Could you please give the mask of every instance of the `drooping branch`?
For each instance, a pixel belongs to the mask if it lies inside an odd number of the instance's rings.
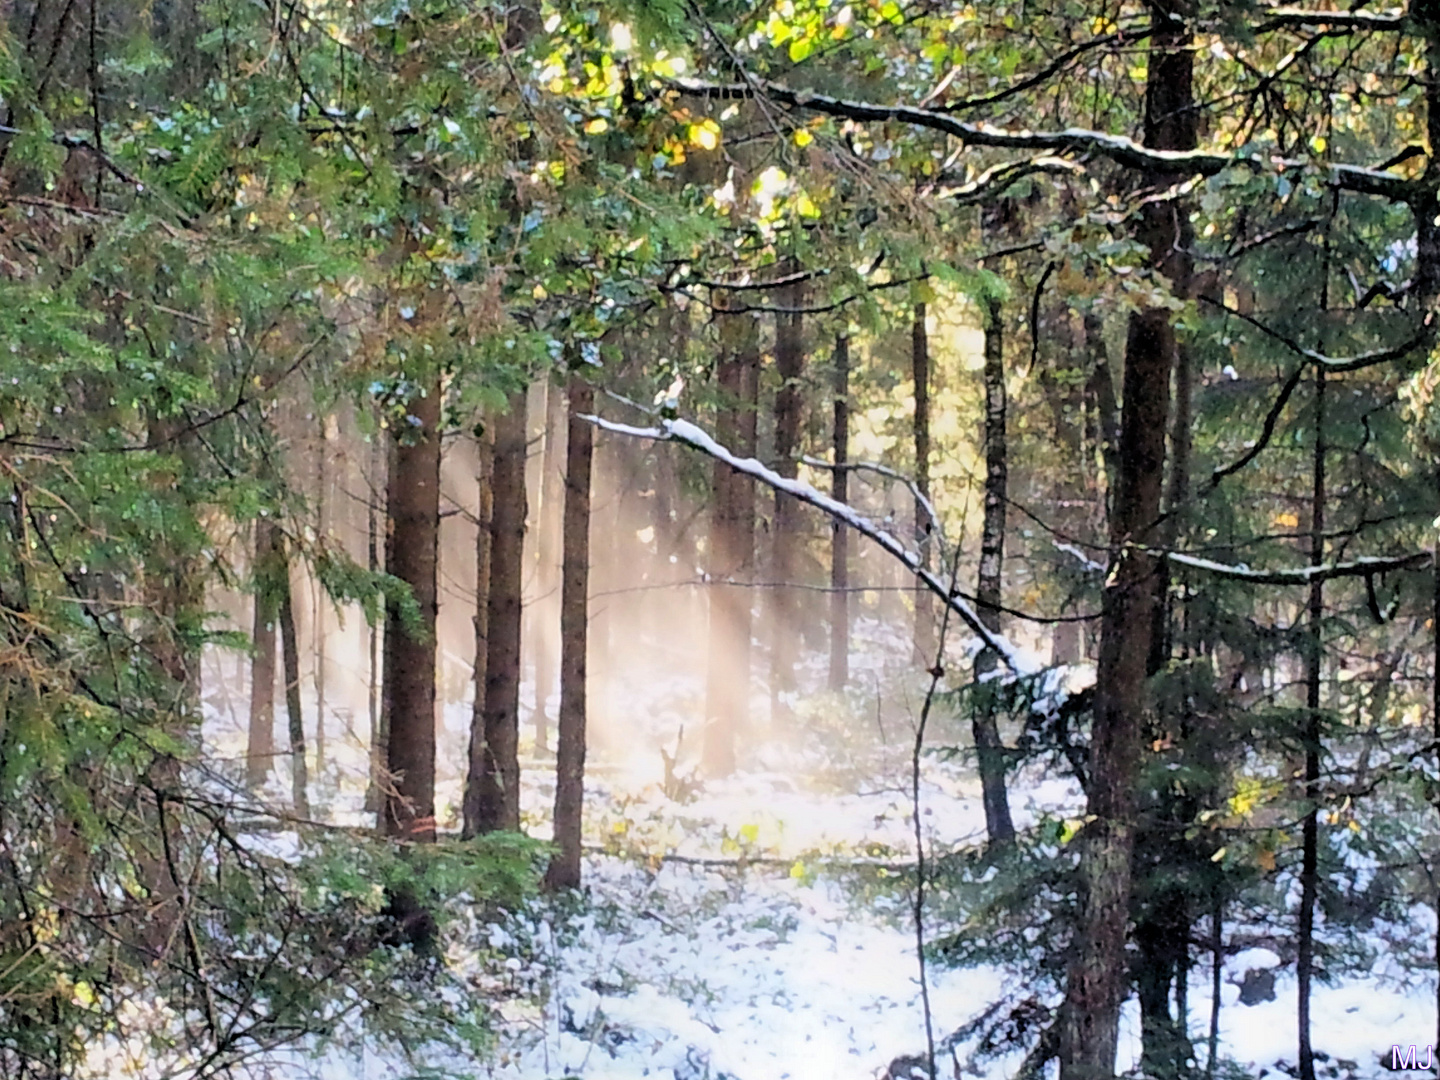
[[[1009,669],[1016,674],[1034,673],[1038,666],[1006,638],[985,626],[974,609],[939,577],[924,567],[918,554],[910,551],[893,535],[849,506],[830,498],[808,484],[783,477],[753,458],[739,458],[694,424],[683,420],[662,419],[659,427],[637,427],[612,421],[593,415],[581,417],[604,430],[635,438],[681,443],[720,461],[775,490],[786,493],[860,533],[903,564],[916,579],[941,600],[989,647],[995,650]]]

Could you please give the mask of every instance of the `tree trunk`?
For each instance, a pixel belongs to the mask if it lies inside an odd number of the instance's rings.
[[[848,528],[832,520],[829,689],[837,693],[843,691],[848,681],[848,664],[850,621],[848,599],[849,578],[848,569]],[[849,410],[849,337],[841,333],[835,339],[833,399],[833,458],[835,466],[832,483],[832,498],[843,504],[848,504],[848,444]]]
[[[525,481],[526,443],[526,397],[522,391],[511,398],[507,412],[496,419],[492,491],[493,495],[487,628],[488,633],[484,717],[485,746],[476,787],[476,827],[479,832],[519,829],[518,713],[521,676],[521,636],[525,522],[528,510]]]
[[[405,627],[398,605],[390,605],[386,623],[382,706],[388,722],[387,763],[391,779],[384,806],[384,833],[419,842],[433,842],[436,834],[434,793],[436,746],[436,636],[442,401],[440,379],[431,380],[424,395],[409,401],[409,427],[399,435],[408,440],[396,446],[387,491],[386,570],[409,586],[418,610],[419,626]]]
[[[534,704],[535,748],[542,755],[549,751],[549,721],[547,707],[555,681],[556,655],[556,629],[561,601],[558,595],[560,585],[556,551],[561,529],[563,477],[561,428],[566,422],[562,392],[558,386],[546,381],[544,385],[544,405],[541,414],[543,452],[539,455],[539,475],[536,487],[539,503],[535,516],[536,536],[535,600],[529,612],[534,653]]]
[[[977,613],[988,628],[999,631],[1005,532],[1008,471],[1006,418],[1007,406],[1003,351],[1003,325],[1000,301],[992,298],[987,301],[984,352],[985,417],[984,442],[986,468],[984,511],[977,589]],[[993,845],[1007,845],[1014,840],[1015,833],[1007,801],[1005,781],[1005,751],[999,735],[994,696],[982,690],[972,723],[989,842]],[[974,667],[977,685],[998,666],[999,658],[993,649],[984,649],[977,655]]]
[[[931,379],[927,321],[927,305],[922,302],[915,305],[911,329],[911,352],[914,389],[914,409],[912,429],[915,460],[915,486],[927,501],[930,494],[930,385]],[[934,663],[936,649],[933,607],[928,589],[916,584],[914,592],[915,613],[914,634],[916,653],[925,665]],[[914,506],[914,539],[923,566],[928,569],[932,566],[932,524],[923,501],[917,497]]]
[[[368,708],[370,739],[369,778],[364,809],[379,814],[383,803],[383,788],[388,786],[386,756],[388,737],[381,701],[381,678],[382,668],[380,650],[382,620],[377,620],[368,626]],[[373,576],[380,570],[379,518],[382,511],[380,504],[384,497],[386,466],[386,440],[376,435],[372,446],[370,475],[365,487],[368,493],[367,508],[367,568]]]
[[[712,512],[707,572],[710,580],[705,722],[702,758],[707,775],[727,776],[735,770],[735,743],[747,726],[750,670],[751,598],[748,587],[753,561],[753,495],[743,477],[718,460],[712,468]],[[715,374],[721,398],[717,416],[717,438],[743,441],[746,367],[755,346],[756,322],[747,314],[721,316],[721,346]],[[743,502],[748,497],[751,507],[751,533],[745,533]]]
[[[784,700],[795,688],[796,643],[799,627],[798,598],[792,586],[798,575],[802,519],[799,505],[790,495],[775,492],[770,629],[771,637],[771,672],[770,681],[772,721],[790,715]],[[799,447],[803,401],[800,381],[803,371],[803,321],[799,312],[777,314],[775,354],[780,385],[775,397],[775,470],[782,476],[794,479],[798,473],[796,455]],[[803,302],[803,285],[795,284],[778,291],[779,306],[797,310]]]
[[[254,614],[252,630],[253,652],[247,748],[247,783],[253,790],[263,786],[274,759],[274,709],[276,670],[275,601],[268,571],[275,558],[274,524],[268,517],[256,519],[254,530],[254,560],[252,571],[254,582]]]
[[[493,518],[494,433],[489,425],[477,441],[478,475],[475,596],[473,677],[474,695],[468,751],[467,772],[462,804],[462,839],[473,838],[480,830],[480,795],[485,756],[485,708],[487,675],[489,598],[491,571],[491,525]]]
[[[586,753],[586,687],[591,466],[593,447],[593,427],[580,417],[593,411],[594,391],[581,375],[573,375],[569,387],[569,420],[564,511],[561,617],[561,684],[558,720],[557,779],[554,815],[554,840],[558,849],[548,868],[546,883],[551,889],[579,887],[581,880],[581,849],[584,769]]]
[[[1156,598],[1157,560],[1135,547],[1162,539],[1159,531],[1170,379],[1177,349],[1169,311],[1149,308],[1131,316],[1127,338],[1117,483],[1110,523],[1110,563],[1102,603],[1102,636],[1095,689],[1088,800],[1089,822],[1083,830],[1080,869],[1081,906],[1060,1022],[1061,1080],[1097,1080],[1114,1076],[1120,1010],[1128,989],[1126,944],[1147,669]],[[1197,121],[1192,90],[1193,60],[1185,0],[1152,0],[1144,144],[1154,149],[1187,150],[1197,146]],[[1140,231],[1154,266],[1184,288],[1184,216],[1168,203],[1146,206]]]
[[[292,785],[292,802],[295,815],[305,820],[310,814],[308,795],[308,770],[300,690],[300,664],[288,551],[282,547],[275,573],[281,634]]]
[[[317,580],[312,585],[314,600],[312,607],[312,631],[314,670],[313,675],[316,699],[315,746],[315,767],[317,778],[323,777],[326,753],[326,669],[327,665],[325,597],[324,590]],[[328,432],[328,419],[322,415],[319,419],[319,435],[317,443],[317,532],[322,545],[327,542],[330,528],[329,520],[330,482]]]
[[[1320,702],[1322,659],[1323,580],[1316,577],[1309,586],[1306,664],[1306,712],[1304,774],[1307,811],[1302,828],[1301,898],[1297,950],[1297,1016],[1300,1080],[1315,1080],[1315,1064],[1311,1036],[1311,997],[1314,961],[1314,925],[1319,883],[1318,866],[1321,728]],[[1317,364],[1314,381],[1316,400],[1315,439],[1312,469],[1312,507],[1310,565],[1317,566],[1324,562],[1325,482],[1324,408],[1325,400],[1325,368]]]

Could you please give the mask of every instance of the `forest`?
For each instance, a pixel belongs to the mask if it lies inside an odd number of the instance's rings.
[[[1440,0],[603,0],[5,0],[0,5],[0,1080],[493,1077],[514,1080],[1110,1080],[1348,1080],[1437,1069],[1440,1011]]]

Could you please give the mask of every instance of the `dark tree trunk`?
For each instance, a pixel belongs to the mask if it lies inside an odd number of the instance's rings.
[[[558,849],[548,868],[546,883],[551,888],[578,888],[581,882],[581,848],[584,770],[586,753],[586,687],[591,466],[593,447],[593,427],[580,417],[593,411],[594,389],[580,376],[571,376],[569,392],[569,421],[564,512],[561,618],[561,685],[558,721],[557,780],[554,816],[554,839]]]
[[[985,418],[983,438],[986,464],[984,514],[976,597],[979,617],[992,630],[999,631],[1006,518],[1008,470],[1006,419],[1007,407],[1003,351],[1003,325],[1000,301],[991,298],[987,303],[984,349]],[[1012,843],[1015,833],[1007,801],[1005,751],[999,735],[996,704],[992,695],[982,692],[972,723],[989,842],[994,846]],[[998,666],[999,658],[993,649],[984,649],[977,655],[974,667],[977,684]]]
[[[308,788],[308,770],[300,690],[300,673],[299,650],[294,612],[288,552],[282,549],[275,574],[281,635],[288,731],[289,754],[291,759],[292,801],[296,816],[303,819],[309,817]]]
[[[275,599],[268,572],[275,559],[274,525],[270,518],[256,519],[254,530],[254,614],[252,632],[253,652],[247,748],[247,783],[252,789],[262,787],[274,759],[274,707],[276,674]]]
[[[487,429],[477,441],[478,475],[475,594],[473,678],[474,696],[468,751],[467,772],[462,804],[462,838],[470,839],[480,831],[480,795],[485,756],[485,708],[487,677],[489,597],[491,573],[491,531],[493,516],[493,485],[494,443],[493,430]]]
[[[365,810],[379,814],[383,803],[383,787],[388,784],[388,771],[385,757],[388,738],[381,701],[381,685],[382,669],[380,650],[382,620],[377,619],[368,626],[368,708],[370,739],[369,778],[365,803]],[[380,570],[380,518],[385,489],[386,461],[386,441],[377,435],[372,446],[370,474],[366,486],[369,497],[367,503],[367,568],[373,576]]]
[[[911,353],[914,388],[914,409],[912,429],[915,460],[915,486],[927,501],[930,495],[930,389],[931,375],[927,324],[927,306],[924,302],[915,304],[911,328]],[[928,589],[917,584],[914,591],[915,616],[914,636],[917,655],[926,666],[934,662],[936,645],[933,607]],[[914,507],[914,539],[923,566],[928,569],[933,565],[932,550],[932,535],[933,525],[923,502],[917,498]]]
[[[1323,580],[1316,578],[1309,586],[1306,662],[1306,710],[1304,776],[1307,811],[1302,828],[1301,895],[1296,963],[1299,1064],[1300,1080],[1315,1080],[1315,1063],[1311,1037],[1311,996],[1314,966],[1314,931],[1319,882],[1318,868],[1321,729],[1320,702],[1322,663]],[[1325,368],[1317,364],[1314,382],[1316,399],[1315,438],[1312,467],[1312,501],[1310,565],[1317,566],[1324,562],[1325,482],[1324,408],[1325,400]]]
[[[849,578],[848,567],[848,529],[837,521],[832,521],[831,571],[829,689],[837,693],[843,691],[848,681],[848,665],[850,622],[848,599]],[[832,497],[842,504],[848,503],[848,446],[849,408],[849,337],[842,334],[835,339],[833,386],[833,458],[836,468],[833,474]]]
[[[703,738],[703,763],[709,776],[727,776],[735,770],[735,743],[747,726],[750,672],[751,598],[748,589],[753,561],[753,494],[744,478],[717,460],[712,470],[712,518],[707,571],[710,579],[705,728]],[[715,375],[721,397],[717,417],[717,437],[723,445],[734,446],[744,442],[746,367],[752,362],[756,336],[755,321],[748,315],[721,315],[721,347]],[[750,533],[745,529],[745,501],[752,505]]]
[[[1146,704],[1146,672],[1155,620],[1157,561],[1134,545],[1158,543],[1171,377],[1177,350],[1168,311],[1150,309],[1131,315],[1127,338],[1116,491],[1110,521],[1110,564],[1102,604],[1102,638],[1097,667],[1088,797],[1089,822],[1083,830],[1080,867],[1081,911],[1070,962],[1060,1025],[1061,1080],[1099,1080],[1114,1076],[1120,1010],[1128,988],[1126,943],[1136,822],[1136,796]],[[1152,0],[1144,144],[1155,149],[1188,150],[1197,146],[1197,119],[1193,94],[1193,53],[1185,0]],[[1142,215],[1141,238],[1150,249],[1152,264],[1184,289],[1185,215],[1167,203],[1147,205]]]
[[[419,626],[406,628],[396,604],[387,613],[382,704],[388,725],[387,761],[391,784],[386,793],[383,830],[388,835],[420,842],[434,842],[436,832],[434,796],[436,743],[436,636],[442,400],[440,380],[432,379],[424,395],[409,402],[409,414],[414,420],[403,433],[407,441],[396,446],[387,491],[386,570],[408,585],[418,608]]]
[[[495,432],[489,590],[487,621],[488,640],[484,716],[485,744],[476,797],[478,832],[519,829],[518,715],[521,674],[521,639],[525,520],[528,512],[525,482],[526,440],[525,393],[512,395],[507,413],[497,418]]]
[[[796,645],[799,627],[798,597],[792,585],[798,577],[802,519],[799,505],[791,496],[775,492],[772,544],[773,581],[770,596],[771,669],[770,682],[772,720],[790,714],[782,699],[795,689]],[[803,317],[796,311],[777,314],[775,356],[780,383],[775,396],[775,470],[790,479],[798,475],[797,454],[800,442],[803,396],[800,381],[803,371]],[[803,302],[803,286],[798,284],[779,290],[778,299],[780,307],[798,309]]]

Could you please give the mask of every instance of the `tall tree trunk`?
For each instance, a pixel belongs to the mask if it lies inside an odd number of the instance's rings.
[[[253,790],[262,787],[271,767],[275,753],[274,734],[274,710],[276,671],[275,600],[268,570],[275,557],[274,524],[268,517],[256,519],[254,530],[254,560],[252,570],[255,588],[252,633],[253,652],[247,748],[247,783]]]
[[[848,681],[848,664],[850,625],[848,598],[849,579],[848,566],[848,542],[849,530],[838,521],[832,521],[831,570],[829,689],[837,693],[843,691]],[[840,333],[835,339],[833,383],[833,458],[835,466],[832,483],[832,498],[843,504],[848,503],[848,475],[849,381],[849,337]]]
[[[327,664],[326,631],[326,599],[323,587],[316,580],[312,585],[315,599],[312,605],[312,629],[314,668],[313,674],[316,698],[315,745],[315,767],[317,779],[323,777],[326,753],[326,670]],[[322,545],[328,541],[330,529],[330,482],[328,428],[329,419],[323,415],[319,419],[319,434],[317,444],[317,530]]]
[[[1301,896],[1297,950],[1297,1014],[1300,1080],[1315,1080],[1314,1052],[1311,1042],[1311,997],[1314,961],[1314,925],[1319,883],[1318,867],[1321,728],[1320,702],[1322,663],[1323,580],[1315,578],[1309,586],[1306,664],[1306,712],[1304,774],[1307,811],[1302,830]],[[1316,399],[1315,440],[1312,466],[1312,497],[1310,565],[1319,567],[1324,561],[1325,485],[1325,446],[1324,442],[1325,366],[1316,364],[1314,383]]]
[[[1146,674],[1156,599],[1157,560],[1137,547],[1162,539],[1159,532],[1171,376],[1176,352],[1174,329],[1165,309],[1148,309],[1130,316],[1126,350],[1117,485],[1110,522],[1110,564],[1102,604],[1102,640],[1097,667],[1088,797],[1089,822],[1083,830],[1080,866],[1081,911],[1067,977],[1066,997],[1060,1019],[1061,1080],[1098,1080],[1114,1076],[1120,1010],[1128,989],[1126,942],[1136,821],[1136,796],[1146,704]],[[1193,94],[1193,60],[1186,0],[1152,0],[1144,144],[1154,149],[1187,150],[1197,146],[1197,122]],[[1155,266],[1183,288],[1187,268],[1183,262],[1185,215],[1169,203],[1146,206],[1140,231]]]
[[[914,306],[911,329],[911,353],[914,388],[914,408],[912,430],[915,461],[915,486],[927,501],[930,495],[930,387],[931,379],[926,304],[922,302]],[[928,589],[917,584],[914,591],[915,616],[914,635],[916,654],[927,665],[933,662],[936,648],[933,607]],[[914,539],[923,567],[932,567],[932,525],[923,502],[917,497],[914,506]]]
[[[770,596],[771,671],[770,681],[772,721],[790,714],[784,700],[795,688],[796,645],[799,626],[798,597],[792,586],[798,575],[802,519],[799,505],[791,496],[775,492],[772,550],[773,581]],[[780,384],[775,397],[775,470],[784,477],[795,478],[798,473],[796,455],[799,448],[803,399],[800,381],[803,371],[803,318],[797,310],[803,302],[803,285],[797,284],[778,290],[779,305],[792,310],[777,315],[775,355]]]
[[[561,388],[548,381],[544,385],[544,403],[541,413],[543,451],[539,456],[539,475],[536,487],[539,503],[535,516],[536,535],[535,542],[537,569],[535,576],[535,600],[529,612],[534,652],[534,703],[535,749],[542,754],[549,751],[549,718],[546,710],[555,682],[556,654],[556,632],[560,604],[557,548],[560,539],[564,481],[562,473],[562,426],[567,422]]]
[[[487,626],[488,639],[484,717],[485,744],[476,795],[478,832],[519,829],[518,713],[521,676],[521,638],[525,519],[528,513],[525,481],[526,443],[526,397],[522,391],[511,398],[507,412],[496,420],[492,492],[493,498]]]
[[[368,626],[368,708],[370,740],[369,777],[364,810],[379,814],[383,803],[383,788],[388,786],[386,755],[388,736],[382,707],[381,684],[382,667],[380,649],[382,621],[377,619]],[[379,521],[384,497],[387,466],[386,439],[376,435],[372,443],[371,466],[365,489],[368,493],[367,506],[367,569],[374,576],[380,569]]]
[[[301,683],[299,653],[288,549],[281,547],[275,574],[275,585],[278,591],[278,604],[282,649],[292,786],[292,805],[297,818],[309,818],[307,749],[305,743],[300,687]]]
[[[590,506],[593,427],[580,417],[593,411],[594,391],[581,375],[572,375],[569,386],[569,421],[564,512],[561,618],[561,684],[558,720],[557,781],[554,813],[554,839],[558,849],[548,868],[546,883],[551,888],[578,888],[581,881],[581,849],[584,769],[586,753],[586,691]]]
[[[474,695],[468,751],[467,772],[462,804],[462,839],[473,838],[480,830],[480,795],[485,756],[485,706],[487,677],[489,596],[491,572],[491,525],[493,518],[494,433],[489,425],[477,441],[478,475],[475,594],[473,679]]]
[[[382,704],[388,723],[387,764],[392,778],[384,806],[384,831],[388,835],[420,842],[435,841],[436,675],[436,627],[441,458],[442,388],[438,377],[430,380],[424,395],[408,402],[410,423],[402,433],[406,441],[396,446],[387,491],[386,570],[409,586],[418,610],[419,626],[405,627],[397,604],[387,612]]]
[[[707,774],[722,777],[735,771],[735,743],[748,724],[751,601],[748,584],[753,558],[753,535],[745,536],[741,501],[749,493],[741,476],[717,460],[712,468],[712,512],[707,572],[710,579],[705,722],[702,757]],[[745,369],[755,338],[755,322],[748,314],[720,315],[721,345],[715,373],[720,394],[716,430],[721,441],[741,439],[745,401]]]
[[[979,618],[992,630],[999,631],[1006,515],[1008,472],[1007,439],[1007,406],[1003,350],[1003,324],[1000,300],[992,298],[987,300],[984,345],[984,375],[985,397],[984,444],[986,468],[984,510],[977,592]],[[972,716],[972,734],[975,742],[988,837],[992,845],[1007,845],[1014,840],[1015,832],[1008,805],[1005,781],[1005,751],[999,735],[996,704],[992,695],[981,691],[982,706]],[[977,655],[974,667],[977,685],[998,666],[999,658],[993,649],[985,648]]]

